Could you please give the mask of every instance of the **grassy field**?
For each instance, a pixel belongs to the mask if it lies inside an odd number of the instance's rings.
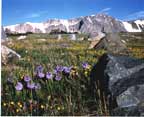
[[[2,115],[64,115],[108,115],[106,108],[101,105],[101,101],[97,100],[90,96],[90,76],[89,76],[92,66],[95,65],[101,55],[107,51],[101,50],[97,51],[93,49],[88,49],[90,43],[87,41],[71,41],[66,38],[61,40],[50,39],[49,35],[42,38],[43,37],[34,34],[30,34],[25,40],[18,40],[14,39],[10,42],[5,43],[7,46],[13,49],[23,57],[19,61],[15,60],[11,60],[7,65],[3,65],[2,68]],[[141,45],[137,46],[134,46],[135,42],[133,42],[128,44],[129,49],[132,51],[131,57],[132,56],[139,58],[144,58],[144,56],[142,53],[144,49]]]

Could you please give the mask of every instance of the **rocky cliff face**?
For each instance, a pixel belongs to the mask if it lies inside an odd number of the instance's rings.
[[[28,32],[39,33],[50,33],[54,31],[70,33],[75,33],[73,32],[80,33],[90,34],[91,37],[98,35],[98,33],[105,32],[127,32],[125,31],[132,32],[140,32],[144,31],[144,20],[139,21],[141,20],[130,22],[123,22],[116,19],[110,16],[103,14],[99,14],[95,15],[88,16],[72,19],[67,20],[59,19],[52,19],[48,20],[45,22],[37,23],[33,23],[27,22],[22,24],[18,24],[4,27],[6,31],[8,31],[12,33],[24,33]]]

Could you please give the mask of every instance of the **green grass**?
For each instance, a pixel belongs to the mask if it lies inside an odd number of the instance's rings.
[[[97,100],[93,97],[90,96],[90,76],[89,76],[92,66],[95,65],[101,55],[107,51],[101,50],[97,51],[93,49],[88,49],[89,45],[89,41],[73,41],[66,39],[59,40],[59,41],[49,37],[49,35],[35,34],[30,34],[27,39],[23,40],[19,40],[13,39],[11,43],[6,43],[7,46],[13,49],[23,57],[19,61],[13,60],[6,65],[7,66],[2,66],[2,115],[8,116],[9,115],[52,115],[108,115],[106,108],[101,105],[101,100]],[[36,78],[34,73],[36,65],[42,65],[44,68],[44,74],[48,71],[53,72],[54,68],[58,65],[67,66],[73,66],[73,69],[69,75],[61,74],[62,78],[60,81],[52,80],[44,80]],[[16,91],[15,86],[17,82],[23,80],[24,75],[28,75],[32,77],[32,82],[40,83],[41,89],[33,91],[25,89],[25,88],[21,91]],[[143,49],[132,46],[129,42],[128,48],[132,48],[132,56],[143,59],[144,55],[140,54],[143,50]],[[82,62],[86,62],[90,65],[90,69],[82,69]],[[14,80],[12,84],[7,82],[8,77]],[[40,38],[45,38],[45,40],[41,40]]]

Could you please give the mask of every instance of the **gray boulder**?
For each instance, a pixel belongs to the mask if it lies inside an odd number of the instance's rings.
[[[107,35],[103,38],[97,43],[96,44],[94,47],[96,50],[103,49],[104,49],[111,53],[129,53],[125,43],[121,40],[121,38],[118,33],[108,33],[110,34],[105,34]]]
[[[8,39],[4,30],[2,26],[1,28],[1,41],[3,42]]]
[[[118,55],[104,54],[99,60],[99,61],[94,67],[92,70],[91,75],[92,92],[95,93],[96,93],[95,83],[96,85],[99,81],[100,87],[101,92],[104,92],[107,103],[110,110],[111,114],[118,113],[116,112],[120,113],[117,115],[127,115],[129,112],[132,116],[133,114],[135,115],[133,111],[138,111],[137,112],[137,115],[142,114],[144,111],[140,112],[142,111],[140,110],[144,105],[142,105],[144,102],[144,60],[138,59],[137,59],[130,57]],[[119,111],[116,110],[122,109],[122,111],[125,107],[127,110],[127,111],[122,113]]]
[[[19,59],[22,57],[20,55],[13,50],[3,45],[1,45],[1,52],[2,60],[2,64],[6,64],[12,60],[15,59]]]

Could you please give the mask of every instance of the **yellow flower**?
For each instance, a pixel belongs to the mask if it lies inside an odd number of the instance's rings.
[[[16,109],[17,114],[19,111],[19,109]]]
[[[51,98],[50,94],[48,97],[48,100],[52,99]]]
[[[12,101],[9,103],[12,105],[14,105],[14,102]]]
[[[91,66],[89,65],[87,69],[89,69],[90,71]]]
[[[73,69],[77,69],[77,66],[74,66]]]
[[[20,77],[22,81],[23,77],[23,76]]]
[[[57,109],[59,111],[62,109],[58,106]]]
[[[19,106],[21,109],[23,107],[21,103]]]
[[[84,74],[87,75],[88,75],[88,71],[85,71]]]
[[[44,109],[44,105],[41,105],[41,108]]]
[[[20,101],[19,103],[18,101],[17,105],[21,105]]]
[[[6,106],[6,103],[3,103],[3,106]]]
[[[71,70],[72,75],[74,72],[75,74],[75,70]]]

